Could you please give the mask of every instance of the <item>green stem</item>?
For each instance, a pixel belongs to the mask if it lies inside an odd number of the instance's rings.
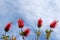
[[[23,40],[25,40],[24,37],[23,35]]]
[[[48,31],[46,35],[47,35],[47,36],[46,40],[49,40],[50,36],[52,31],[50,27],[50,31]]]
[[[6,31],[5,34],[3,37],[4,40],[8,40],[8,38],[6,34]]]
[[[24,37],[25,36],[22,36],[23,40],[25,40]],[[22,28],[21,27],[21,32],[23,32]]]
[[[6,37],[6,33],[5,31],[5,35]]]
[[[40,28],[39,28],[36,34],[37,35],[36,40],[40,40],[37,38],[39,38],[40,34]]]
[[[22,29],[21,27],[21,32],[23,32]]]
[[[50,39],[45,39],[48,40]]]
[[[38,40],[38,36],[37,39],[35,40]]]

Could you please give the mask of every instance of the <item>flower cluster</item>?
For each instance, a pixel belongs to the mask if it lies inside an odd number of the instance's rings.
[[[18,19],[17,23],[18,21],[18,27],[21,28],[21,32],[18,34],[22,35],[23,39],[24,40],[24,37],[28,36],[28,35],[30,31],[30,29],[28,28],[23,31],[22,30],[23,26],[24,28],[24,21],[22,19]]]
[[[23,32],[24,22],[23,20],[19,18],[17,21],[18,27],[19,28],[21,29],[21,33],[20,31],[19,33],[22,37],[23,40],[25,40],[25,37],[27,37],[31,31],[30,30],[29,28],[26,28]],[[10,30],[10,29],[12,26],[12,22],[11,22],[7,23],[7,24],[4,29],[5,33],[6,34],[2,36],[2,39],[7,40],[9,40],[10,39],[11,40],[16,40],[16,37],[13,35],[11,39],[9,38],[9,35],[8,37],[6,33]],[[54,21],[50,23],[50,30],[47,29],[45,32],[46,32],[46,40],[50,40],[49,39],[51,35],[51,32],[53,32],[52,28],[55,28],[58,22],[59,21],[55,20]],[[40,28],[42,27],[43,21],[41,18],[37,20],[37,26],[38,30],[35,32],[37,37],[36,36],[36,40],[40,40],[38,39],[41,33]]]
[[[45,32],[46,32],[46,40],[49,40],[51,33],[52,32],[53,32],[52,28],[55,28],[58,22],[59,21],[55,20],[54,21],[50,23],[50,30],[47,29]],[[41,18],[39,19],[38,19],[37,23],[37,27],[40,28],[42,27],[43,20]],[[39,37],[41,33],[39,29],[38,30],[36,33],[37,37],[36,40],[38,40],[38,36]]]
[[[52,28],[55,28],[57,24],[57,22],[59,21],[55,20],[54,21],[50,23],[50,30],[46,30],[45,33],[46,31],[46,39],[49,40],[51,33],[52,32],[53,32]]]

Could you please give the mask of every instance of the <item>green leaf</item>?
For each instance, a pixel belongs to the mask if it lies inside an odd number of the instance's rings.
[[[20,34],[20,35],[24,36],[24,32],[22,32],[18,34]]]
[[[7,40],[9,39],[9,36],[3,35],[2,34],[2,39]]]
[[[48,33],[49,31],[48,32],[47,28],[45,32]]]
[[[40,35],[40,33],[39,29],[36,33],[36,34],[39,38]]]

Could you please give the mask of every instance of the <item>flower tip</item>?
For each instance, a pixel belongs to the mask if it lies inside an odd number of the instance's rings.
[[[58,20],[54,20],[54,21],[50,23],[50,28],[55,28],[57,24]]]
[[[4,32],[8,32],[12,24],[10,21],[8,24],[7,22],[7,24],[4,30],[6,31]]]
[[[24,36],[28,36],[29,32],[30,34],[30,29],[28,28],[24,30],[24,34],[25,32]]]
[[[19,18],[17,21],[18,22],[18,26],[19,28],[23,28],[24,25],[24,21],[23,20]]]
[[[39,29],[42,25],[42,19],[40,19],[42,18],[38,19],[38,23],[37,24]]]

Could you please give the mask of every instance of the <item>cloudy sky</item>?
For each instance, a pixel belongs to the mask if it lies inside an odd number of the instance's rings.
[[[26,37],[26,40],[35,40],[35,36],[36,36],[34,32],[35,31],[38,29],[37,26],[37,20],[40,18],[42,18],[43,22],[43,25],[41,29],[42,32],[40,37],[38,38],[41,40],[46,40],[45,37],[45,30],[48,29],[49,29],[49,25],[51,21],[56,20],[58,20],[59,21],[57,26],[52,33],[51,36],[50,40],[60,40],[60,0],[0,0],[0,37],[3,36],[1,35],[5,33],[4,30],[5,25],[9,22],[12,22],[13,24],[10,31],[7,33],[7,35],[12,36],[14,34],[17,38],[17,40],[22,40],[22,38],[19,34],[19,30],[20,30],[18,27],[17,22],[18,18],[20,18],[24,20],[25,25],[23,29],[24,30],[26,28],[30,28],[31,30],[31,31],[28,37]],[[2,40],[1,37],[0,40]]]

